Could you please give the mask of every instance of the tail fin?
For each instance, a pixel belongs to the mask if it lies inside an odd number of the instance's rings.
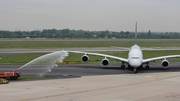
[[[137,45],[137,21],[135,24],[135,37],[134,44]]]

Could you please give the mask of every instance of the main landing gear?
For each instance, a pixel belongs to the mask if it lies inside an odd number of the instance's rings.
[[[146,64],[145,69],[149,69],[150,67],[149,68],[149,63],[147,63],[147,66]]]
[[[147,66],[145,66],[145,69],[149,69],[150,68],[147,64]]]
[[[123,65],[122,63],[121,68],[124,69],[125,67],[124,63]]]
[[[149,69],[150,67],[149,66],[145,66],[145,69]]]
[[[135,75],[137,72],[137,68],[134,68],[129,65],[128,66],[126,69],[132,71]],[[149,69],[150,68],[149,63],[146,63],[145,69]],[[122,63],[121,68],[124,69],[125,67],[124,63]],[[143,65],[142,64],[139,68],[138,66],[138,69],[143,69]]]
[[[145,69],[149,69],[150,67],[148,62],[145,67]],[[133,73],[137,73],[136,67],[135,69],[134,67]],[[142,64],[139,68],[143,69],[143,65]]]
[[[129,64],[128,66],[128,69],[132,70],[133,69],[132,73],[133,72],[135,75],[137,73],[137,69],[136,68],[132,68]],[[123,65],[122,63],[121,68],[124,69],[125,67],[124,63]]]

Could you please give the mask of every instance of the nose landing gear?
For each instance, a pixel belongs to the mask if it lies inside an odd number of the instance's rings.
[[[134,68],[133,73],[136,74],[137,72],[136,68]]]

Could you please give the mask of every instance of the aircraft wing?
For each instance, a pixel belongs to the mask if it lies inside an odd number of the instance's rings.
[[[77,53],[89,55],[99,56],[103,57],[110,58],[121,61],[127,63],[128,63],[128,59],[123,58],[109,55],[97,53],[84,52],[78,51],[66,51],[72,53]]]
[[[157,57],[146,59],[143,60],[143,63],[151,62],[157,60],[165,59],[172,58],[180,58],[180,55],[170,55],[166,56],[163,56]]]

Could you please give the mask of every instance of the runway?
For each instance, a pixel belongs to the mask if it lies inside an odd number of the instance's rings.
[[[58,66],[51,69],[51,72],[44,73],[46,74],[44,75],[68,75],[83,76],[100,75],[105,75],[122,74],[132,74],[132,71],[129,69],[124,69],[120,68],[120,65],[122,64],[112,64],[108,66],[104,66],[100,64],[66,64],[62,65],[58,65]],[[149,73],[153,73],[176,72],[180,71],[180,63],[176,63],[178,62],[174,63],[171,63],[169,67],[168,68],[164,68],[159,64],[161,63],[151,63],[150,65],[150,69],[137,69],[138,73],[138,74]],[[26,67],[19,70],[22,74],[23,75],[38,75],[44,67],[42,66],[36,65],[38,66],[31,66],[27,68]],[[20,65],[0,65],[0,71],[12,71],[17,69],[22,66]]]
[[[98,47],[94,48],[71,48],[55,49],[12,49],[14,50],[6,49],[2,49],[0,50],[0,54],[4,54],[2,55],[8,54],[6,55],[11,54],[15,54],[30,53],[47,53],[59,51],[63,50],[70,51],[78,51],[93,52],[100,52],[111,51],[109,52],[116,51],[127,51],[127,50],[116,48],[118,47],[114,48],[116,47]],[[180,48],[178,47],[160,47],[156,48],[148,49],[150,50],[153,51],[151,50],[155,51],[168,50],[180,50]],[[144,48],[148,48],[146,47],[141,47]]]
[[[29,81],[11,82],[5,85],[1,85],[1,93],[0,94],[1,100],[12,101],[71,101],[158,101],[179,101],[180,97],[180,90],[179,86],[180,82],[180,69],[179,67],[180,63],[171,63],[170,67],[165,69],[161,67],[159,63],[154,63],[150,65],[151,69],[147,70],[145,69],[139,70],[138,74],[131,74],[133,73],[119,68],[119,65],[111,65],[106,67],[99,65],[94,65],[90,64],[88,65],[84,64],[80,65],[61,65],[52,69],[51,73],[47,73],[47,75],[78,75],[82,77],[74,78],[55,79],[35,80]],[[24,69],[24,72],[21,72],[25,75],[29,75],[34,73],[34,69]],[[14,69],[20,66],[8,66],[6,67],[1,64],[0,68],[5,68]]]

